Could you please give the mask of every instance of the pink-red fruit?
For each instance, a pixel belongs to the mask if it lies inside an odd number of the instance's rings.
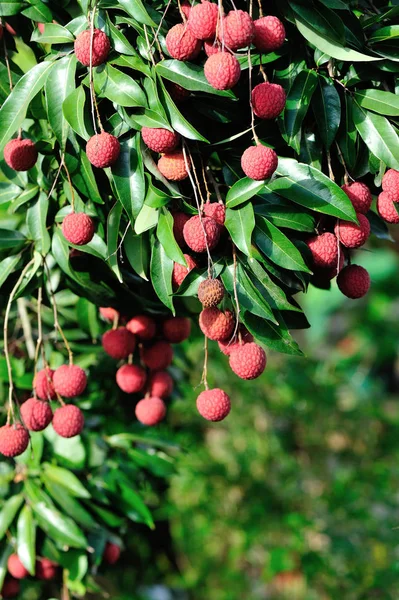
[[[176,241],[180,247],[183,247],[185,244],[183,233],[184,226],[190,218],[189,215],[182,212],[176,212],[173,215],[174,224],[173,222],[173,233]]]
[[[266,16],[254,21],[255,34],[254,39],[254,44],[259,51],[266,52],[271,52],[281,47],[284,42],[286,34],[283,23],[275,16]]]
[[[179,343],[185,340],[189,337],[191,330],[191,323],[190,319],[183,317],[172,317],[163,322],[163,334],[166,339],[167,340],[172,343]]]
[[[241,341],[237,335],[232,339],[218,342],[219,348],[224,355],[230,356],[231,352],[246,343],[251,343],[254,339],[251,333],[242,325],[240,325]]]
[[[141,367],[136,365],[125,364],[119,368],[116,374],[116,380],[117,384],[121,390],[128,394],[136,393],[142,390],[145,384],[146,380],[146,374],[145,370]]]
[[[53,380],[54,371],[48,367],[41,370],[36,373],[33,384],[37,397],[43,400],[51,400],[55,398],[56,394],[54,389]]]
[[[226,209],[225,205],[219,202],[206,202],[203,207],[203,211],[206,217],[209,217],[214,219],[219,226],[224,226],[226,215]]]
[[[145,365],[151,370],[156,371],[166,369],[171,363],[173,359],[173,349],[169,342],[163,341],[159,341],[151,346],[144,348],[142,354],[142,359]]]
[[[337,278],[337,285],[342,293],[349,298],[354,299],[358,299],[366,295],[370,287],[370,276],[366,269],[358,265],[349,265],[340,272]]]
[[[102,344],[105,351],[108,355],[117,360],[126,358],[133,353],[136,345],[136,340],[134,335],[125,327],[120,327],[106,332],[105,332],[102,338]]]
[[[251,342],[239,346],[231,351],[229,363],[231,368],[235,374],[242,379],[249,380],[255,379],[261,375],[265,369],[267,360],[265,350],[255,343]]]
[[[372,195],[367,185],[361,182],[354,182],[352,183],[343,185],[342,189],[347,195],[351,201],[354,208],[357,213],[366,214],[370,209],[372,202]]]
[[[173,181],[181,181],[188,177],[188,172],[190,168],[190,162],[187,156],[186,160],[182,151],[176,151],[170,153],[164,154],[159,160],[157,165],[160,172],[166,179]]]
[[[392,199],[390,193],[386,192],[381,192],[378,197],[377,202],[377,208],[378,212],[382,219],[389,223],[395,224],[399,224],[399,215],[396,207],[397,205],[399,209],[399,205],[395,200],[395,203]]]
[[[110,565],[116,564],[119,559],[121,553],[121,549],[120,546],[112,542],[107,542],[104,549],[103,558],[104,562]]]
[[[156,324],[154,320],[150,317],[146,315],[136,315],[127,323],[126,327],[132,334],[137,335],[138,338],[142,340],[147,341],[151,339],[155,336],[156,330]]]
[[[204,66],[204,73],[207,80],[212,87],[219,90],[227,90],[233,88],[239,81],[241,72],[241,68],[237,59],[231,54],[227,52],[219,52],[210,56],[209,56]]]
[[[349,221],[338,221],[335,230],[336,235],[339,240],[345,247],[353,249],[360,247],[366,242],[370,234],[370,225],[367,217],[359,213],[357,215],[359,225]]]
[[[217,341],[225,340],[232,335],[234,328],[234,319],[233,314],[229,311],[223,312],[214,307],[212,308],[206,308],[200,313],[199,320],[199,326],[206,337],[212,340]]]
[[[225,289],[221,281],[217,279],[208,279],[200,283],[198,290],[198,298],[204,308],[208,308],[215,307],[223,300]]]
[[[87,383],[87,379],[85,371],[80,367],[76,365],[62,365],[54,371],[53,382],[55,391],[63,397],[70,398],[81,395],[85,391]]]
[[[215,422],[221,421],[228,416],[231,408],[231,404],[229,396],[222,390],[218,388],[203,391],[198,397],[196,402],[197,409],[201,416],[210,421]]]
[[[268,147],[259,144],[256,146],[252,146],[246,149],[243,154],[241,160],[241,166],[246,176],[254,180],[258,181],[270,178],[276,170],[278,165],[278,157],[274,150]]]
[[[313,262],[316,267],[327,268],[336,266],[338,257],[338,241],[336,237],[333,233],[326,232],[320,235],[315,236],[311,238],[306,242],[312,254]]]
[[[220,228],[214,219],[207,217],[201,217],[197,215],[190,218],[185,225],[183,231],[184,239],[189,248],[195,252],[200,253],[206,252],[208,247],[209,250],[214,249],[218,243],[220,238]]]
[[[205,54],[209,57],[221,51],[221,47],[219,42],[217,40],[211,39],[207,39],[209,40],[204,40],[203,44],[203,48],[205,52]]]
[[[1,595],[4,600],[8,600],[8,599],[17,597],[20,593],[20,585],[19,581],[11,577],[7,576],[5,580],[1,589]]]
[[[281,85],[266,82],[257,85],[253,88],[251,96],[253,109],[256,116],[262,119],[273,119],[278,117],[285,108],[286,100],[286,94]]]
[[[158,371],[151,374],[149,380],[148,391],[151,396],[155,396],[161,398],[166,398],[170,396],[173,390],[173,380],[169,373],[165,371]]]
[[[157,397],[148,397],[140,400],[136,406],[135,411],[136,418],[143,424],[149,426],[153,426],[157,424],[162,421],[165,416],[166,412],[166,407],[162,399]]]
[[[232,10],[227,14],[218,30],[218,36],[220,41],[224,41],[225,45],[231,50],[235,50],[249,46],[254,38],[255,34],[254,24],[250,16],[247,12],[240,10]]]
[[[0,453],[8,457],[14,457],[23,453],[29,445],[29,433],[20,422],[14,424],[7,424],[1,427],[0,428]]]
[[[87,157],[91,164],[99,168],[107,168],[116,162],[120,153],[120,143],[116,137],[106,132],[102,132],[91,137],[86,144],[86,151]]]
[[[23,579],[29,576],[29,572],[22,563],[18,555],[14,553],[9,556],[7,563],[7,568],[10,575],[17,579]]]
[[[190,28],[185,24],[180,23],[172,27],[168,32],[166,39],[166,45],[168,52],[172,58],[183,61],[189,61],[195,59],[198,55],[201,49],[201,42],[193,34]]]
[[[84,417],[82,412],[76,405],[68,404],[55,410],[52,425],[57,434],[65,438],[70,438],[80,434],[84,426]]]
[[[171,152],[176,148],[179,142],[180,138],[179,134],[163,128],[156,128],[142,127],[141,134],[144,142],[152,151],[160,153]]]
[[[21,405],[20,412],[23,423],[28,430],[33,431],[42,431],[47,427],[52,420],[53,415],[49,402],[38,400],[34,398],[30,398]]]
[[[216,29],[218,17],[218,5],[214,3],[206,1],[203,2],[192,7],[188,21],[188,26],[195,37],[200,40],[206,40],[214,37],[216,33]]]
[[[183,254],[186,261],[187,266],[182,265],[176,262],[174,264],[172,276],[172,283],[174,288],[178,288],[182,283],[191,270],[198,266],[196,261],[188,254]]]
[[[38,153],[35,145],[33,141],[29,139],[16,138],[7,143],[4,149],[4,159],[9,167],[16,171],[26,171],[32,168],[35,164],[38,157]]]
[[[100,306],[99,311],[102,317],[107,320],[113,322],[116,318],[120,316],[118,311],[115,309],[111,307],[101,307]]]
[[[47,558],[43,557],[44,558],[39,558],[36,562],[35,573],[36,577],[40,580],[52,580],[56,577],[58,568],[58,564],[54,562]]]
[[[85,66],[90,66],[90,57],[91,59],[91,64],[95,67],[100,65],[106,61],[110,48],[110,43],[109,39],[105,33],[98,29],[94,29],[92,36],[91,28],[80,33],[75,40],[74,47],[76,57],[79,62]],[[92,53],[90,50],[92,45]]]
[[[391,200],[395,201],[399,201],[399,171],[393,169],[389,169],[383,177],[382,182],[382,190],[390,194]]]
[[[93,221],[86,213],[77,213],[73,212],[65,217],[62,224],[62,232],[67,241],[75,245],[83,245],[87,244],[93,239],[95,229]]]

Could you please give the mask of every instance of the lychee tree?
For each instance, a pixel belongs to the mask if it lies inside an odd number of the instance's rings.
[[[355,251],[373,237],[390,239],[386,223],[399,223],[399,148],[397,128],[399,101],[396,97],[398,7],[392,2],[343,2],[335,0],[230,3],[146,2],[140,0],[0,1],[2,55],[0,65],[0,147],[4,157],[0,164],[0,277],[4,315],[4,425],[0,430],[0,451],[7,457],[17,456],[16,465],[5,463],[7,478],[0,528],[5,547],[0,565],[0,583],[9,575],[52,580],[64,568],[63,589],[81,595],[97,586],[92,576],[102,561],[115,562],[130,521],[154,525],[144,494],[138,493],[150,475],[168,475],[168,443],[142,427],[155,426],[164,418],[174,381],[166,370],[173,361],[173,346],[189,338],[192,321],[205,336],[204,369],[196,408],[211,422],[227,417],[231,399],[220,388],[208,389],[207,341],[217,341],[235,376],[248,380],[260,376],[266,365],[265,348],[298,356],[302,353],[291,331],[309,326],[296,296],[311,284],[328,288],[335,277],[342,293],[355,300],[366,295],[370,285],[369,273],[355,261]],[[118,389],[133,396],[134,403],[117,405]],[[5,585],[16,587],[16,581],[8,577]]]

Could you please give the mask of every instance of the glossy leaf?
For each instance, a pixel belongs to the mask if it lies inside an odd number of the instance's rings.
[[[25,505],[19,516],[17,526],[17,546],[19,559],[32,576],[35,574],[36,551],[36,525],[33,518],[32,508],[28,505]]]
[[[163,247],[166,254],[170,259],[183,265],[186,265],[186,261],[181,250],[176,241],[173,232],[173,224],[174,222],[172,214],[164,208],[159,211],[159,217],[157,229],[157,238]]]
[[[152,247],[151,262],[150,266],[151,278],[156,294],[163,304],[175,314],[172,296],[172,283],[173,261],[167,255],[163,247],[158,240],[155,240]]]
[[[109,213],[107,224],[107,238],[108,260],[110,266],[118,278],[121,283],[122,281],[122,277],[119,266],[118,259],[119,233],[123,208],[120,203],[116,203]]]
[[[38,200],[27,210],[27,222],[31,239],[35,240],[35,249],[40,253],[44,255],[49,251],[51,243],[50,236],[47,229],[47,215],[49,203],[46,195],[42,192],[39,196]]]
[[[251,256],[251,241],[252,235],[255,225],[255,221],[254,212],[252,204],[248,203],[237,209],[226,208],[226,218],[225,225],[231,237],[233,242],[242,252],[248,256]]]
[[[399,116],[399,99],[397,95],[391,92],[374,89],[368,89],[364,90],[360,90],[354,94],[354,98],[359,106],[377,113],[388,116]]]
[[[85,140],[89,139],[90,135],[86,127],[84,110],[85,104],[85,93],[83,87],[79,86],[65,98],[62,107],[63,113],[66,120],[74,131]]]
[[[13,522],[17,514],[23,503],[24,499],[22,494],[17,494],[7,499],[4,504],[0,511],[0,539],[2,539],[9,528]]]
[[[131,266],[140,277],[148,281],[148,273],[150,249],[148,238],[144,235],[135,235],[132,229],[130,227],[124,239],[124,249],[128,260]]]
[[[145,95],[143,91],[135,80],[128,75],[108,64],[105,69],[96,71],[94,75],[94,81],[97,93],[102,97],[104,97],[122,106],[129,107],[133,107],[140,106],[145,107],[147,103]]]
[[[339,127],[341,118],[341,104],[340,97],[333,83],[320,77],[318,79],[318,85],[316,89],[312,104],[313,109],[316,119],[322,141],[327,150],[331,147]]]
[[[311,272],[304,261],[301,254],[294,244],[274,225],[264,217],[257,217],[254,238],[255,242],[258,247],[268,258],[281,267],[290,270],[297,270],[310,273]]]
[[[113,180],[118,198],[128,214],[131,221],[137,218],[143,205],[145,196],[145,182],[143,164],[140,149],[140,133],[128,140],[121,143],[121,153],[117,162],[113,165],[111,170]]]
[[[44,23],[44,30],[42,34],[37,28],[34,32],[31,37],[31,41],[37,41],[42,43],[55,44],[71,43],[75,40],[73,36],[68,29],[58,24],[50,23]]]
[[[385,163],[388,167],[399,170],[399,140],[398,135],[393,127],[385,117],[362,109],[355,101],[352,106],[353,110],[353,119],[357,130],[366,145],[374,155]]]
[[[80,498],[90,498],[90,494],[87,489],[73,473],[64,468],[47,463],[43,463],[43,467],[45,472],[45,477],[49,479],[55,483],[65,487],[71,495]]]
[[[56,62],[47,79],[45,86],[46,103],[48,118],[54,133],[62,149],[65,148],[68,132],[68,123],[64,117],[62,108],[64,100],[70,95],[75,88],[75,75],[77,62],[75,56],[65,57]]]
[[[278,326],[268,321],[259,321],[259,318],[244,310],[241,315],[243,322],[247,328],[256,338],[259,342],[276,351],[287,354],[301,356],[303,355],[297,343],[292,337],[286,328],[281,316],[281,315],[278,316],[279,324]]]
[[[287,97],[286,106],[284,113],[284,136],[288,144],[292,147],[299,153],[300,147],[300,141],[298,137],[302,123],[310,106],[310,103],[318,81],[315,71],[306,69],[299,73],[292,86]]]
[[[125,11],[140,23],[155,27],[157,27],[155,23],[151,18],[141,0],[119,0],[119,4],[125,9]]]
[[[228,191],[226,198],[226,205],[228,208],[232,208],[236,207],[250,199],[261,191],[264,187],[264,181],[256,181],[247,177],[245,177],[235,183]]]
[[[163,60],[156,65],[156,71],[160,76],[177,84],[190,91],[197,91],[228,97],[234,97],[233,91],[225,91],[217,90],[210,85],[205,77],[203,68],[200,66],[189,62],[185,62],[177,60]]]

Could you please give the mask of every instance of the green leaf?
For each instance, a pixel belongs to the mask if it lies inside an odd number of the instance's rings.
[[[223,91],[217,90],[210,85],[205,77],[203,67],[189,62],[185,62],[177,60],[163,60],[156,65],[156,72],[162,77],[177,84],[190,91],[198,91],[216,95],[234,98],[234,93],[231,91]]]
[[[290,6],[299,17],[310,27],[314,29],[322,36],[333,41],[336,41],[341,44],[345,44],[345,33],[344,24],[340,17],[333,11],[312,2],[307,2],[303,5],[296,2],[290,1]]]
[[[369,43],[373,44],[374,43],[378,43],[382,42],[386,40],[394,39],[399,37],[399,25],[389,25],[376,30],[373,32],[369,39]]]
[[[264,187],[264,181],[256,181],[247,177],[244,177],[235,183],[229,190],[226,196],[226,205],[228,208],[232,208],[236,207],[245,202],[260,192]]]
[[[237,209],[226,208],[226,216],[225,225],[231,237],[233,242],[242,252],[248,256],[251,256],[251,239],[255,224],[254,210],[252,204],[248,203]]]
[[[132,229],[130,227],[124,239],[124,249],[128,260],[131,266],[140,277],[148,281],[147,273],[148,273],[150,249],[148,238],[146,235],[135,235]]]
[[[77,60],[73,54],[71,57],[65,57],[55,62],[54,68],[51,71],[45,85],[46,103],[48,117],[50,125],[63,151],[65,148],[69,126],[63,114],[63,102],[72,92],[75,88],[75,76]]]
[[[286,106],[283,117],[284,119],[284,137],[289,145],[299,154],[300,149],[300,140],[298,137],[302,123],[307,113],[314,92],[318,81],[315,71],[304,69],[297,76],[287,96]]]
[[[24,190],[21,191],[21,192],[13,202],[11,208],[11,212],[16,212],[22,205],[31,200],[36,196],[39,190],[39,186],[34,184],[29,183]]]
[[[399,140],[398,135],[393,127],[385,117],[376,114],[362,109],[354,102],[352,106],[353,112],[353,119],[357,130],[366,145],[372,153],[389,167],[394,169],[399,170]]]
[[[145,7],[141,0],[119,0],[119,4],[125,9],[125,11],[140,23],[151,26],[156,27],[156,23],[152,20]]]
[[[278,317],[279,325],[277,326],[269,321],[260,320],[257,316],[253,315],[247,311],[242,311],[241,316],[244,324],[247,328],[254,336],[256,340],[264,344],[270,348],[276,351],[292,355],[304,356],[297,343],[292,337],[286,328],[284,321],[279,313]]]
[[[139,214],[143,206],[145,195],[145,184],[144,171],[141,152],[140,151],[140,134],[133,135],[129,140],[121,142],[121,152],[118,161],[111,167],[112,176],[118,199],[125,209],[132,223]]]
[[[169,210],[162,208],[159,213],[159,217],[156,235],[164,250],[168,257],[172,260],[186,266],[186,261],[181,250],[176,241],[173,232],[173,226],[174,222],[173,217]]]
[[[256,221],[257,225],[255,229],[254,238],[256,244],[261,251],[271,260],[280,267],[290,270],[295,270],[311,273],[304,260],[300,252],[287,236],[282,233],[278,228],[265,218],[258,216]]]
[[[74,131],[80,136],[87,141],[90,136],[86,128],[85,116],[84,111],[86,96],[82,85],[81,85],[68,95],[63,102],[62,107],[63,114],[66,120]]]
[[[373,89],[368,89],[366,90],[362,90],[355,92],[354,97],[358,105],[364,108],[383,115],[392,116],[399,116],[399,97],[395,94],[390,92]]]
[[[24,501],[23,494],[17,494],[7,499],[0,511],[0,539],[3,538],[6,532],[10,527],[14,520],[17,513]]]
[[[77,500],[67,492],[64,486],[49,480],[45,479],[45,485],[47,490],[50,495],[66,514],[67,514],[77,523],[89,530],[95,529],[98,525],[87,510],[82,506],[78,500]]]
[[[312,106],[322,141],[327,150],[329,149],[334,140],[340,124],[341,114],[341,106],[340,97],[333,83],[319,76],[318,81],[318,85],[313,99]]]
[[[291,304],[289,302],[284,291],[279,286],[274,283],[269,275],[258,261],[254,258],[249,258],[247,262],[254,275],[252,279],[255,285],[268,302],[273,309],[286,310],[298,310]]]
[[[163,116],[153,110],[149,109],[144,109],[143,114],[135,114],[134,116],[130,116],[130,120],[140,127],[158,128],[162,128],[167,129],[171,131],[172,129],[169,124],[164,118]]]
[[[134,228],[135,234],[140,234],[151,229],[157,225],[159,217],[159,210],[144,204],[135,222]]]
[[[74,37],[70,31],[64,27],[58,24],[50,23],[44,23],[44,29],[43,34],[36,28],[31,37],[31,41],[36,41],[42,43],[55,44],[59,44],[70,43],[74,41]]]
[[[26,6],[26,2],[20,2],[13,0],[5,0],[2,2],[0,2],[0,16],[12,16],[20,13],[22,9]],[[2,586],[2,581],[1,584]]]
[[[103,70],[94,70],[94,82],[96,91],[99,96],[108,98],[111,101],[126,107],[134,107],[138,106],[147,107],[147,102],[146,97],[143,91],[136,81],[128,75],[107,64]]]
[[[148,525],[151,529],[155,528],[151,513],[138,494],[132,490],[130,482],[127,485],[121,484],[119,486],[120,492],[119,501],[128,508],[127,515],[129,519],[135,522],[143,522]]]
[[[254,206],[255,213],[268,218],[268,221],[278,227],[286,228],[309,233],[314,232],[315,226],[315,220],[313,216],[294,207],[278,206],[270,204],[263,204]]]
[[[13,548],[11,544],[7,544],[4,548],[1,554],[0,559],[0,589],[4,588],[3,587],[3,584],[8,571],[7,566],[8,559],[12,552],[13,552]],[[0,5],[0,15],[1,13],[1,3]]]
[[[117,201],[112,208],[109,213],[107,221],[107,237],[108,259],[108,263],[118,278],[121,283],[123,281],[118,262],[118,254],[119,234],[121,219],[123,208],[121,204]]]
[[[36,525],[33,518],[32,509],[29,505],[25,505],[21,511],[18,519],[17,528],[17,544],[18,556],[22,563],[32,576],[35,574],[36,550]]]
[[[46,223],[49,204],[46,194],[41,192],[38,199],[27,211],[27,223],[30,236],[35,242],[35,250],[43,255],[48,254],[51,244],[51,240],[48,232]]]
[[[80,498],[90,498],[90,494],[86,488],[74,474],[70,471],[61,467],[53,465],[49,463],[43,463],[44,472],[44,476],[54,482],[66,488],[71,495]]]
[[[28,18],[34,21],[43,23],[52,21],[53,17],[51,12],[49,8],[47,7],[45,3],[40,0],[31,0],[31,3],[35,5],[30,7],[22,11],[22,14]]]
[[[18,231],[4,229],[0,229],[0,249],[8,249],[17,247],[23,244],[26,240],[24,235]]]
[[[108,15],[107,16],[107,22],[109,29],[113,47],[115,51],[119,54],[131,56],[136,56],[137,54],[135,50],[131,45],[125,36],[118,28],[114,26]]]
[[[158,297],[165,306],[170,309],[173,314],[175,314],[172,295],[172,275],[174,263],[167,255],[163,247],[157,239],[155,239],[152,247],[151,262],[150,266],[151,280],[155,291]]]
[[[90,335],[93,340],[97,339],[101,332],[101,329],[98,317],[98,310],[95,305],[84,298],[79,298],[77,305],[77,311],[78,323],[82,330],[90,334]]]
[[[22,191],[20,187],[12,183],[6,182],[0,182],[0,204],[4,204],[9,202],[13,200],[18,197],[21,192]]]
[[[21,258],[20,254],[15,255],[7,257],[0,262],[0,289],[8,277],[14,270],[18,264]]]
[[[178,109],[172,99],[165,87],[162,81],[160,82],[161,90],[161,97],[162,103],[166,111],[168,119],[174,130],[181,134],[183,137],[204,142],[209,143],[207,139],[198,132],[185,118]]]

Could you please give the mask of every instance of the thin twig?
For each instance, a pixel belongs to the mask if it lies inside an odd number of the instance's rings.
[[[145,24],[144,25],[144,29],[145,37],[147,45],[148,53],[149,51],[150,58],[154,67],[156,66],[156,64],[152,53],[148,35],[147,28]]]
[[[232,337],[233,340],[235,338],[239,329],[239,323],[240,307],[237,290],[237,263],[236,248],[233,242],[232,246],[233,262],[233,282],[234,296],[236,312],[236,321],[235,328]]]
[[[258,0],[259,12],[259,17],[262,18],[263,16],[262,0]]]
[[[168,2],[164,11],[161,17],[161,18],[160,22],[156,31],[155,30],[154,38],[150,46],[150,51],[156,40],[158,43],[158,38],[162,25],[170,6],[172,0],[168,0]]]
[[[104,131],[101,120],[99,112],[94,88],[93,73],[93,66],[92,62],[93,56],[94,29],[94,24],[96,8],[96,3],[95,3],[91,14],[90,23],[90,48],[89,71],[89,83],[91,106],[91,111],[94,131],[97,136],[98,133],[96,123],[96,115],[97,117],[98,125],[102,133]]]
[[[208,166],[206,171],[207,175],[213,186],[215,191],[216,196],[219,202],[219,203],[223,203],[223,200],[219,190],[220,186],[216,181],[214,177],[210,167]]]
[[[68,182],[70,187],[71,197],[71,202],[72,210],[74,213],[75,197],[74,190],[71,179],[70,174],[65,162],[65,158],[63,157],[62,159],[62,163],[65,169],[67,176]]]
[[[201,382],[204,386],[207,391],[209,388],[207,379],[208,367],[208,339],[205,335],[204,338],[204,363]]]
[[[334,173],[332,168],[331,155],[330,151],[327,151],[327,160],[329,175],[330,179],[334,182],[335,182],[335,178]]]
[[[346,186],[348,184],[350,179],[354,181],[352,177],[350,175],[348,171],[344,157],[338,142],[336,142],[337,151],[341,162],[344,168],[344,182]]]
[[[253,137],[257,146],[259,143],[259,139],[256,133],[255,128],[255,122],[253,106],[252,99],[252,71],[251,50],[249,46],[247,55],[248,57],[249,79],[249,101],[251,113],[251,128],[253,133]]]

